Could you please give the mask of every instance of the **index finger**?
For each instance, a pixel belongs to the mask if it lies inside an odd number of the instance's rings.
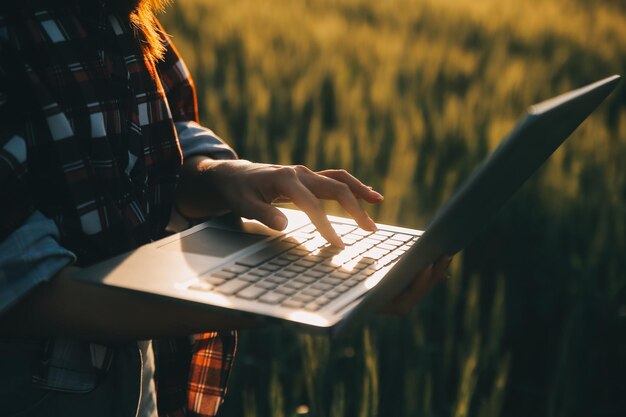
[[[291,199],[292,202],[307,214],[311,221],[316,227],[320,233],[328,242],[341,248],[346,247],[329,222],[320,200],[299,181],[290,181],[280,185],[278,190],[280,194]]]

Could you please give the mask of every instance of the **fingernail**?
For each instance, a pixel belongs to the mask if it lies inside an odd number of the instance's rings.
[[[384,196],[381,194],[375,191],[371,190],[371,193],[374,195],[375,199],[380,201],[384,200]]]
[[[288,223],[288,220],[284,217],[280,216],[276,216],[274,219],[274,224],[277,228],[277,230],[283,230],[287,227]]]

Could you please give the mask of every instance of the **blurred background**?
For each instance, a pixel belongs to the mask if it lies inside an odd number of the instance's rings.
[[[264,162],[306,165],[314,169],[344,167],[387,197],[383,205],[367,208],[376,221],[422,228],[438,207],[512,127],[529,105],[615,73],[626,74],[626,1],[620,0],[178,0],[160,18],[188,64],[197,86],[202,122],[230,142],[243,158]],[[344,345],[282,329],[243,332],[223,416],[267,417],[316,416],[624,416],[626,406],[626,81],[578,130],[512,200],[479,238],[453,261],[451,282],[435,289],[408,317],[374,317]],[[342,213],[336,206],[329,206],[330,212]]]

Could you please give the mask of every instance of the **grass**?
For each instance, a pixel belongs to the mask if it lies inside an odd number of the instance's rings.
[[[189,66],[197,85],[202,121],[231,143],[245,159],[279,163],[302,163],[316,169],[345,167],[386,195],[386,203],[369,209],[377,221],[420,227],[512,126],[528,105],[611,74],[626,73],[626,14],[622,1],[530,0],[510,2],[491,0],[267,0],[179,0],[161,17]],[[224,415],[291,417],[300,412],[313,416],[608,416],[623,413],[626,365],[626,161],[626,89],[622,85],[526,185],[472,245],[454,259],[452,282],[438,288],[406,318],[373,318],[347,345],[335,346],[325,339],[276,329],[244,333]]]

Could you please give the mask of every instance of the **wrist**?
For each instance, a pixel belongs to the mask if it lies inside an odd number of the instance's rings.
[[[183,216],[187,218],[198,218],[216,216],[227,213],[229,210],[220,194],[218,182],[215,179],[215,169],[221,165],[232,161],[226,160],[215,160],[205,156],[195,156],[185,160],[178,180],[175,199],[175,209]]]

